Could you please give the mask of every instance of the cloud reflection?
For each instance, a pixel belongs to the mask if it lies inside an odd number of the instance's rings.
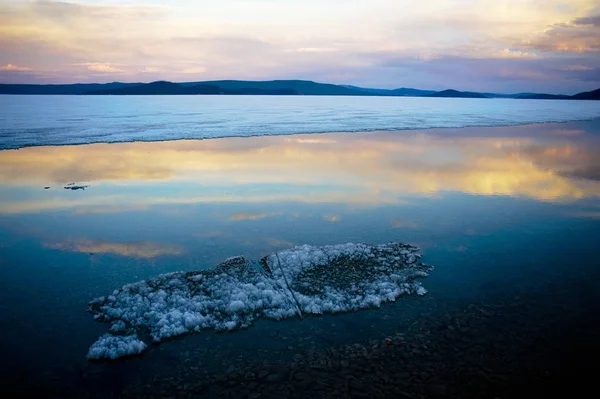
[[[33,147],[0,152],[0,183],[7,192],[32,191],[23,197],[8,196],[0,201],[0,213],[34,212],[45,209],[72,208],[77,213],[103,213],[145,209],[152,204],[183,204],[228,202],[251,203],[294,201],[317,203],[340,203],[369,206],[404,203],[407,197],[417,195],[438,196],[444,192],[458,191],[476,195],[522,196],[542,201],[567,201],[600,196],[598,169],[600,162],[600,143],[597,135],[587,133],[576,124],[520,127],[428,130],[424,132],[381,132],[348,134],[300,135],[291,140],[287,137],[232,138],[215,140],[104,144],[54,147]],[[95,188],[76,196],[54,190],[42,190],[43,185],[67,183],[71,181],[87,181]],[[230,220],[257,220],[271,215],[270,213],[240,212],[230,216]]]
[[[140,242],[118,243],[100,240],[84,239],[79,239],[75,240],[68,240],[60,242],[47,242],[43,244],[47,248],[56,249],[64,251],[77,252],[94,254],[95,253],[110,253],[129,257],[140,258],[144,258],[148,259],[166,255],[179,255],[183,253],[183,249],[176,245],[151,242]]]
[[[240,213],[235,213],[230,216],[230,220],[234,221],[251,220],[259,220],[273,215],[273,213],[262,213],[242,212],[238,212]]]

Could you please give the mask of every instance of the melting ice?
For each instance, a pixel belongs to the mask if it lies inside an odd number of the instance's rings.
[[[255,319],[262,317],[279,320],[290,317],[317,314],[345,312],[374,307],[406,294],[424,295],[426,291],[415,278],[427,276],[432,267],[421,262],[417,247],[401,243],[375,245],[351,243],[319,247],[304,245],[263,257],[256,268],[241,256],[228,259],[211,270],[171,273],[124,286],[107,296],[94,299],[89,304],[88,309],[96,319],[110,324],[109,333],[102,335],[91,347],[87,357],[91,359],[115,359],[123,356],[140,354],[147,346],[137,334],[149,335],[154,342],[204,329],[228,331],[249,327]]]

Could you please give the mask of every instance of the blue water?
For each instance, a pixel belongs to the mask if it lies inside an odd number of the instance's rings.
[[[171,376],[192,364],[204,373],[224,371],[241,361],[292,359],[299,348],[321,348],[385,337],[413,326],[421,314],[440,315],[455,304],[484,299],[503,292],[539,290],[543,284],[569,282],[569,296],[579,298],[598,268],[597,245],[600,234],[600,120],[504,127],[297,135],[221,139],[50,146],[39,144],[150,139],[159,138],[166,130],[190,135],[196,128],[177,129],[198,118],[184,115],[190,111],[207,112],[207,98],[139,98],[139,115],[119,106],[131,98],[53,97],[27,97],[38,113],[26,122],[26,110],[2,107],[4,147],[34,144],[39,146],[0,151],[0,350],[3,354],[2,371],[7,383],[45,387],[53,384],[65,389],[76,384],[77,376],[94,375],[100,386],[111,386],[117,373],[122,379],[115,391],[146,382],[153,375]],[[399,240],[421,246],[425,261],[436,268],[423,283],[430,293],[423,298],[404,298],[377,310],[280,322],[260,322],[248,330],[228,334],[202,333],[153,346],[141,357],[108,364],[87,363],[87,348],[108,328],[84,311],[88,301],[127,284],[167,272],[211,268],[227,257],[240,254],[253,259],[294,245],[357,242],[379,243]],[[491,100],[480,106],[477,100],[465,100],[478,123],[484,120],[483,110],[498,104],[515,104],[515,108],[493,113],[495,119],[524,118],[548,114],[553,118],[568,113],[588,118],[598,106],[577,102]],[[315,114],[337,107],[328,98],[314,98],[314,104],[328,104],[324,110],[299,97],[293,99],[308,122],[298,122],[298,132],[317,126]],[[369,124],[374,129],[392,127],[394,104],[410,104],[409,99],[373,99],[372,112],[383,105],[381,125]],[[443,99],[418,99],[412,106],[431,116],[430,104],[442,104],[464,114],[468,110]],[[266,134],[292,132],[295,128],[282,123],[289,115],[263,123]],[[226,134],[249,124],[222,116]],[[155,118],[173,121],[154,130],[144,130]],[[68,183],[90,185],[84,190],[64,190]],[[241,117],[244,108],[229,107],[228,115]],[[30,137],[14,136],[24,126],[32,129]],[[162,117],[146,110],[157,109],[157,103],[165,107]],[[440,118],[460,120],[447,108]],[[339,130],[344,122],[338,120],[325,129]],[[138,135],[119,130],[128,122]],[[111,108],[98,109],[99,102],[110,100]],[[272,105],[255,112],[275,112],[275,99]],[[131,122],[108,116],[130,114]],[[247,98],[230,98],[252,108]],[[255,130],[259,119],[246,115]],[[347,104],[370,100],[349,98]],[[205,131],[217,132],[216,124]]]
[[[294,134],[300,133],[349,132],[479,126],[497,126],[592,119],[600,117],[600,103],[595,101],[485,99],[464,99],[389,97],[232,96],[31,96],[0,95],[0,149],[17,148],[25,146],[79,144],[107,142],[151,141]]]

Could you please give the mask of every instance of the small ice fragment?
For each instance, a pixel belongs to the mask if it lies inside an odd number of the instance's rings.
[[[143,341],[139,340],[137,334],[124,336],[114,335],[107,333],[102,336],[91,346],[87,355],[88,359],[116,359],[124,356],[140,354],[147,346]]]

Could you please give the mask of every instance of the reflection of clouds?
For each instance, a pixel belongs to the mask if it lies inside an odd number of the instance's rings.
[[[600,219],[600,211],[584,211],[580,212],[576,212],[569,214],[572,216],[585,218],[596,219]]]
[[[415,222],[397,219],[392,220],[392,227],[395,228],[407,228],[414,229],[419,227],[419,225]]]
[[[138,258],[152,258],[165,255],[178,255],[183,253],[183,249],[178,246],[170,244],[165,244],[150,242],[139,242],[121,243],[109,242],[100,240],[82,239],[76,240],[69,240],[61,242],[48,242],[44,243],[44,247],[66,251],[86,253],[109,253]]]
[[[122,206],[111,206],[89,207],[84,207],[75,209],[73,213],[77,215],[100,214],[108,214],[128,212],[143,211],[147,211],[150,207],[146,205],[132,205],[128,206],[124,205]]]
[[[561,201],[600,196],[600,184],[595,180],[600,162],[600,147],[597,137],[582,131],[578,134],[552,135],[554,131],[576,131],[569,124],[528,127],[428,131],[419,133],[389,132],[320,135],[315,139],[327,144],[312,143],[307,146],[303,140],[312,140],[311,136],[235,138],[215,140],[106,144],[54,147],[33,147],[0,152],[0,183],[15,186],[30,186],[36,189],[35,194],[23,200],[1,200],[0,213],[13,213],[65,208],[90,209],[131,210],[131,203],[141,208],[156,204],[188,204],[218,202],[258,203],[285,201],[363,205],[400,204],[403,196],[420,194],[435,197],[446,191],[460,191],[472,194],[522,196],[548,201]],[[47,182],[63,182],[81,181],[113,183],[111,194],[105,191],[106,185],[97,185],[98,190],[83,197],[66,197],[57,192],[39,190]],[[270,215],[265,213],[238,213],[231,216],[231,220],[256,220]]]
[[[230,216],[230,220],[234,221],[251,220],[258,220],[274,215],[273,213],[263,213],[241,212],[237,212],[239,213],[235,213]]]
[[[276,239],[272,238],[267,240],[268,244],[274,247],[292,247],[294,244],[288,241],[284,240]]]
[[[330,222],[339,222],[341,219],[341,217],[337,215],[327,215],[323,216],[323,219]]]
[[[290,142],[295,141],[296,143],[307,144],[331,144],[336,143],[336,140],[327,139],[315,138],[299,138],[299,139],[292,140],[294,139],[288,139],[287,142]]]
[[[451,252],[466,252],[468,249],[469,248],[463,245],[459,245],[459,246],[449,248],[448,251]]]

